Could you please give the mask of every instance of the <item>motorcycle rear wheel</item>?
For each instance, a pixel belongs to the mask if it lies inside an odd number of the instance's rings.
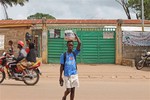
[[[142,60],[141,60],[137,63],[136,68],[137,70],[141,70],[144,66],[145,62]]]
[[[36,70],[29,70],[29,74],[25,76],[24,76],[23,80],[26,85],[35,85],[39,80],[39,75]]]
[[[0,71],[0,83],[2,83],[4,81],[5,77],[5,73]]]

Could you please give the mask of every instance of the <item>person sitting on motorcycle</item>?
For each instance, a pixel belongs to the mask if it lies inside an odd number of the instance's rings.
[[[31,42],[31,38],[27,38],[26,41],[26,46],[25,50],[27,54],[26,61],[29,62],[25,64],[24,62],[24,66],[27,66],[29,63],[30,61],[30,65],[32,61],[32,64],[36,62],[36,50],[34,48],[34,43]],[[30,50],[31,50],[31,51],[30,52]]]
[[[29,53],[28,53],[26,58],[27,62],[27,65],[30,66],[34,64],[35,62],[36,64],[36,57],[37,53],[34,47],[34,43],[29,43]]]
[[[27,62],[27,66],[29,67],[33,65],[35,63],[36,63],[37,52],[36,52],[34,43],[30,42],[29,45],[29,53],[28,53],[26,58]],[[39,68],[37,68],[37,72],[41,75],[42,74]]]
[[[9,63],[10,70],[11,68],[13,72],[17,72],[15,70],[17,63],[24,59],[25,57],[26,59],[27,54],[24,48],[23,49],[24,45],[23,41],[18,41],[18,47],[20,51],[19,50],[19,55],[18,56],[15,60],[15,61]]]

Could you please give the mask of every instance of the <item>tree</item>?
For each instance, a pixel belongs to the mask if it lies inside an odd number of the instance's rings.
[[[127,1],[129,0],[116,0],[123,8],[126,14],[128,19],[131,19],[130,10],[129,12],[128,2]]]
[[[40,13],[36,13],[36,14],[28,16],[27,19],[42,19],[44,17],[47,19],[57,19],[51,15],[47,14]]]
[[[0,4],[3,6],[6,19],[9,19],[8,14],[6,8],[7,10],[8,6],[13,7],[13,5],[17,5],[18,4],[22,6],[24,6],[24,3],[30,1],[28,0],[0,0]]]
[[[141,0],[129,0],[128,2],[128,6],[134,10],[135,10],[136,13],[139,18],[142,18],[142,14],[141,5],[142,5]],[[150,9],[149,11],[150,5],[150,0],[143,0],[144,4],[144,9],[145,7],[144,12],[145,19],[150,20]]]
[[[142,9],[141,5],[141,3],[142,5],[141,0],[116,0],[124,9],[125,12],[129,20],[130,19],[131,19],[130,11],[134,12],[136,15],[137,19],[142,18],[142,12],[141,7]],[[143,0],[144,2],[144,9],[145,7],[144,12],[145,19],[150,20],[150,9],[149,11],[150,4],[150,0]]]

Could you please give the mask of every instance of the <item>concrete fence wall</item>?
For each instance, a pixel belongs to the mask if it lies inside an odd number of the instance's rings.
[[[131,59],[135,60],[135,65],[140,59],[143,52],[144,54],[144,50],[150,51],[150,47],[148,46],[133,46],[123,45],[123,59]]]

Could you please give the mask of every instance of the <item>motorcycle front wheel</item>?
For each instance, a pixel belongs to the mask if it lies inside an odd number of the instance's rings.
[[[143,68],[144,66],[144,62],[145,64],[144,60],[141,60],[137,63],[136,68],[138,70],[139,70]]]
[[[0,71],[0,83],[2,83],[4,81],[5,77],[5,73]]]
[[[26,85],[35,85],[39,80],[39,75],[36,70],[32,69],[34,70],[28,70],[28,74],[23,77],[23,80]]]

